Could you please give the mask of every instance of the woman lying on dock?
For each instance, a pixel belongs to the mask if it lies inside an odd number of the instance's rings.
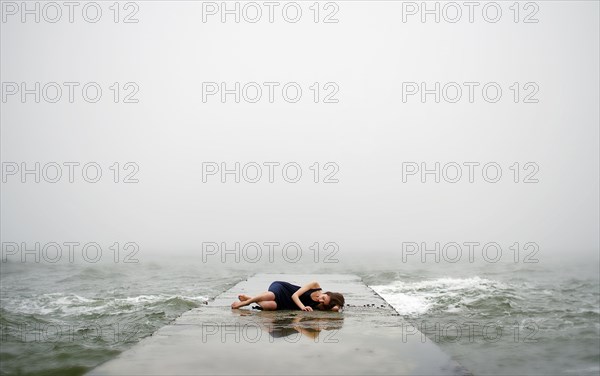
[[[269,286],[268,291],[253,297],[241,293],[238,297],[240,301],[232,303],[231,308],[236,309],[254,303],[258,304],[262,310],[294,310],[313,311],[313,309],[323,310],[340,311],[343,307],[345,301],[342,294],[335,292],[323,292],[318,282],[314,281],[302,287],[287,282],[279,281],[275,281]]]

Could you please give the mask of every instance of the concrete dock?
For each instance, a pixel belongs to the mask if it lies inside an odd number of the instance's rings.
[[[405,375],[464,375],[470,373],[454,361],[430,340],[424,341],[421,333],[403,320],[389,304],[354,275],[321,275],[257,274],[231,288],[204,306],[188,311],[171,324],[160,329],[114,359],[103,364],[91,371],[89,375],[231,375],[267,374],[288,375],[327,374],[362,375],[366,374]],[[230,306],[240,293],[252,295],[265,291],[274,280],[287,281],[301,286],[313,280],[318,281],[324,291],[340,292],[345,295],[346,306],[343,312],[263,311],[253,309],[249,306],[233,311]]]

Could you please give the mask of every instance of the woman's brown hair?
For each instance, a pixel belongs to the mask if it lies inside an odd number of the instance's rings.
[[[335,292],[328,292],[330,291],[324,293],[330,297],[330,302],[328,305],[324,305],[324,309],[327,310],[331,310],[334,306],[338,305],[341,310],[343,308],[345,301],[345,300],[342,294]]]

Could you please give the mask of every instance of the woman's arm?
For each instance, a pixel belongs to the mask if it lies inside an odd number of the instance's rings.
[[[320,288],[320,285],[315,281],[314,281],[302,287],[298,290],[292,295],[292,299],[301,310],[308,311],[310,311],[314,310],[310,307],[307,307],[301,302],[299,297],[304,293],[310,289],[313,289]]]

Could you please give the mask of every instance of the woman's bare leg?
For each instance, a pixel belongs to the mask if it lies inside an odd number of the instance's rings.
[[[277,303],[274,301],[260,301],[256,303],[261,306],[264,309],[262,310],[271,311],[277,310]]]
[[[246,306],[252,303],[266,301],[275,301],[275,296],[273,292],[268,291],[251,298],[244,301],[236,302],[232,303],[231,307],[232,309],[236,309],[241,307]]]

